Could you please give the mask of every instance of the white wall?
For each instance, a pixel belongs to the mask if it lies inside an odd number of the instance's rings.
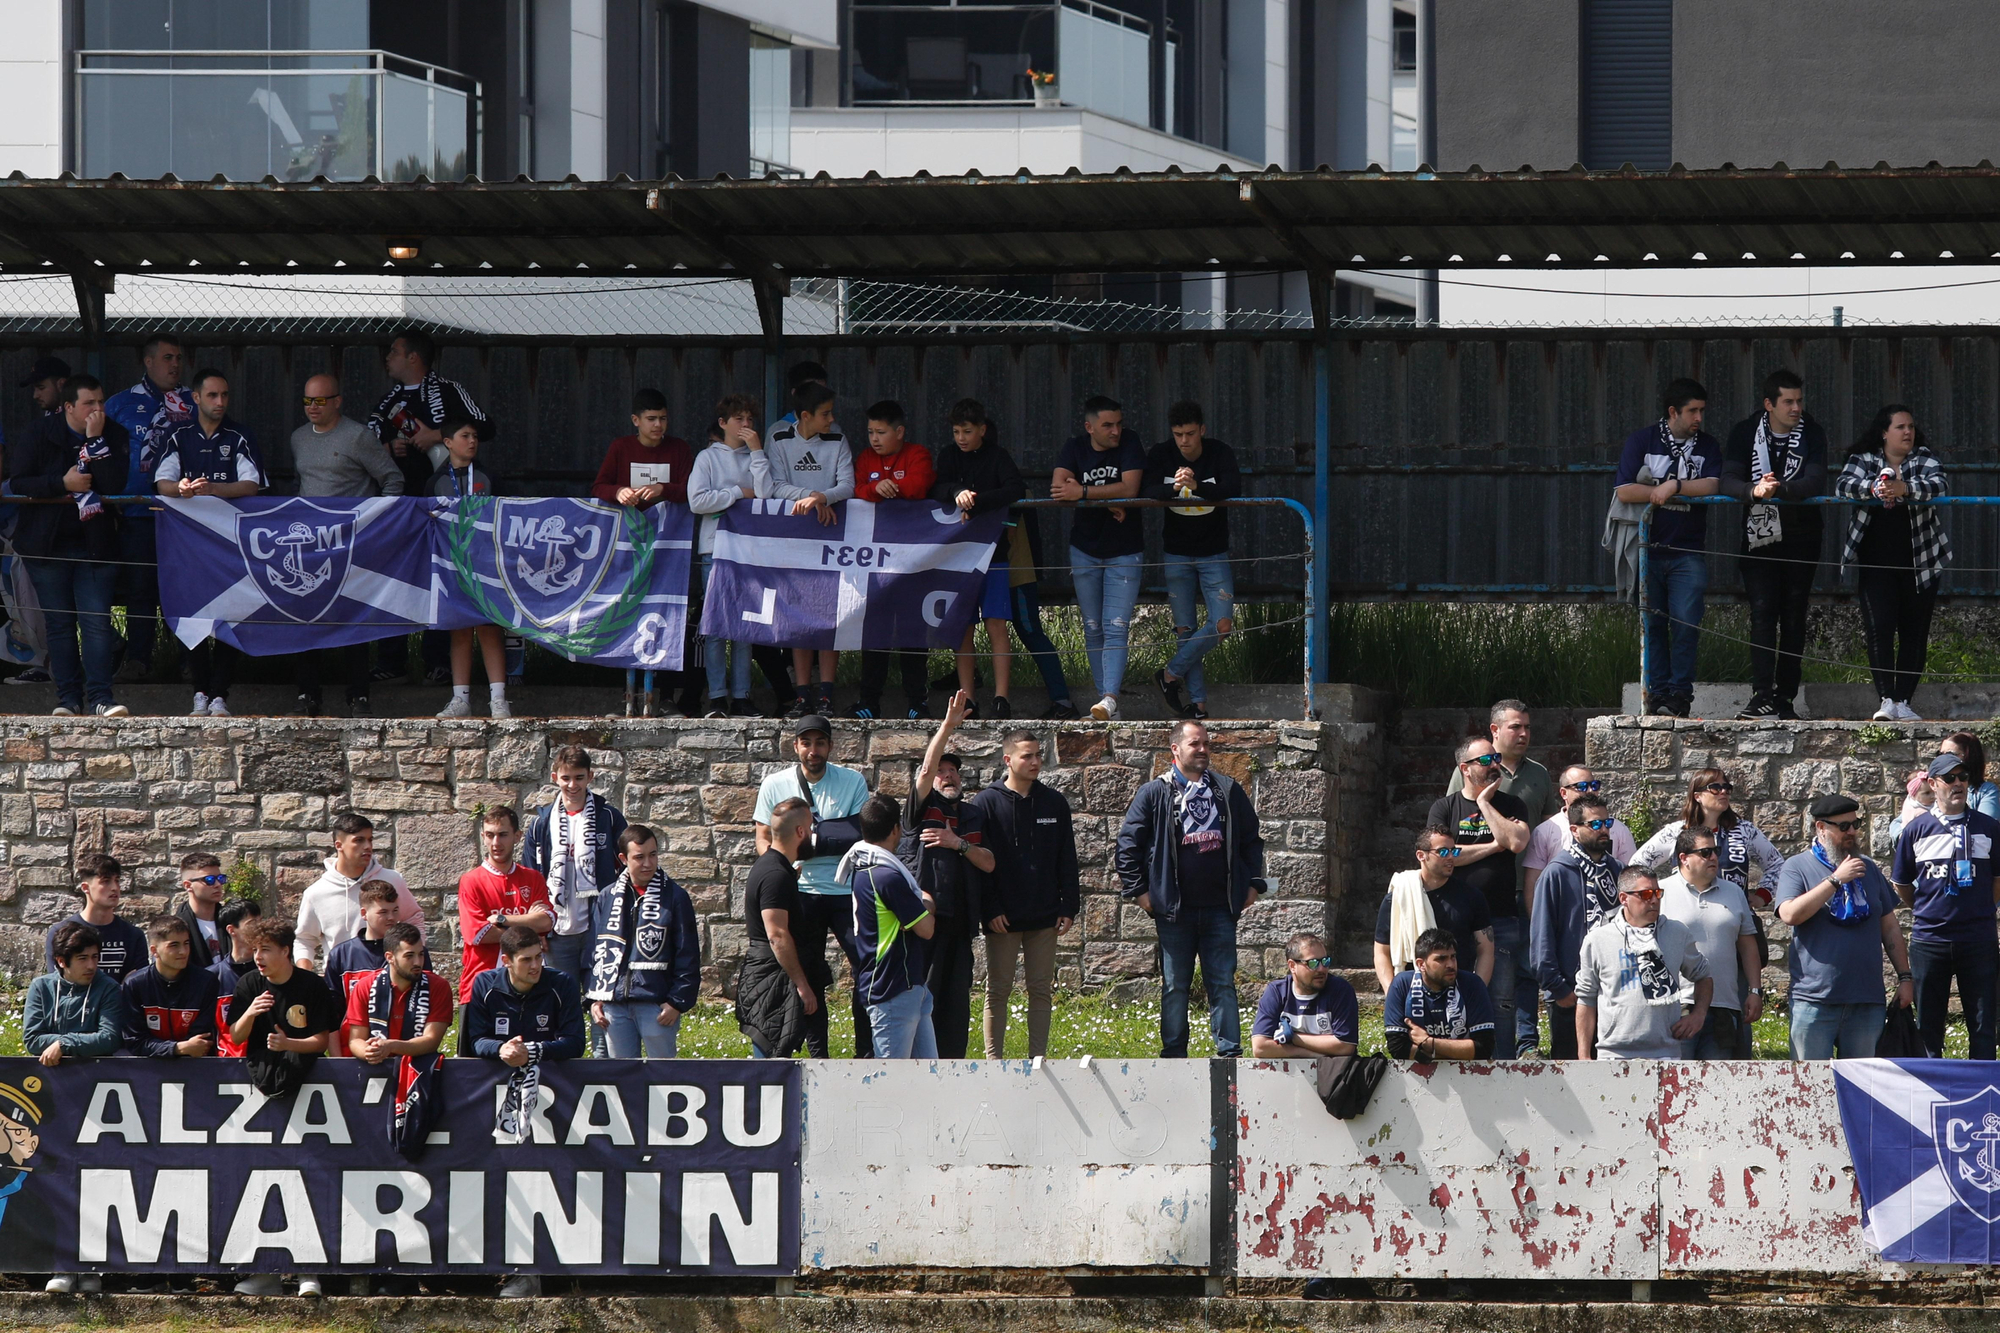
[[[1087,173],[1105,173],[1126,165],[1136,172],[1161,171],[1172,165],[1186,171],[1214,171],[1220,164],[1241,170],[1264,165],[1079,108],[1069,107],[1044,111],[1022,108],[911,107],[907,108],[793,108],[791,115],[792,164],[810,176],[822,170],[837,178],[856,178],[872,170],[884,176],[909,176],[921,169],[935,175],[960,175],[973,168],[987,175],[1010,174],[1023,167],[1038,175],[1060,174],[1074,167]]]
[[[1673,269],[1562,271],[1448,270],[1440,274],[1441,322],[1463,328],[1508,325],[1576,326],[1747,325],[1766,322],[1831,325],[1834,306],[1841,306],[1847,324],[1963,325],[2000,323],[2000,266],[1814,267],[1788,268],[1695,270]]]
[[[54,0],[0,0],[0,30],[6,33],[5,49],[0,51],[0,176],[18,170],[31,177],[54,177],[64,169],[62,134],[63,75],[62,6]]]
[[[838,47],[838,16],[836,0],[700,0],[702,7],[741,18],[795,44],[832,50]]]

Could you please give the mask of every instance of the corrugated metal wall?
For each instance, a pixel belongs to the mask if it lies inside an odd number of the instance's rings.
[[[1995,492],[2000,470],[2000,336],[1871,328],[1835,334],[1523,333],[1506,338],[1438,333],[1344,335],[1334,344],[1334,582],[1341,596],[1467,597],[1467,589],[1520,589],[1523,595],[1590,597],[1610,579],[1609,563],[1598,545],[1616,446],[1626,432],[1657,418],[1657,391],[1673,376],[1691,373],[1711,390],[1710,420],[1719,435],[1756,406],[1756,382],[1767,369],[1787,365],[1807,378],[1807,409],[1826,425],[1839,458],[1882,401],[1909,402],[1963,494]],[[1045,476],[1088,395],[1106,392],[1125,403],[1128,423],[1148,442],[1165,438],[1168,404],[1184,396],[1204,403],[1211,434],[1234,445],[1256,492],[1311,500],[1312,350],[1303,338],[1219,334],[1164,341],[796,345],[787,360],[810,357],[829,364],[847,430],[859,434],[865,405],[885,396],[903,401],[918,441],[948,447],[947,409],[964,395],[984,399],[1024,470]],[[674,405],[675,432],[699,439],[713,401],[724,391],[762,392],[763,358],[756,348],[662,342],[650,346],[562,343],[448,346],[440,369],[465,383],[499,425],[486,459],[519,490],[580,494],[610,437],[628,430],[627,398],[635,386],[660,386]],[[300,420],[297,395],[306,376],[337,367],[351,416],[365,416],[385,384],[377,345],[260,344],[254,337],[191,348],[193,364],[217,364],[233,376],[236,413],[259,435],[281,477],[289,463],[283,439]],[[1275,558],[1239,568],[1239,584],[1277,596],[1300,587],[1300,528],[1286,511],[1238,513],[1241,554]],[[1954,590],[1993,592],[2000,559],[2000,526],[1983,511],[1957,510],[1949,518],[1959,569]],[[10,435],[27,428],[32,407],[16,384],[41,348],[16,345],[0,353],[7,394],[0,415]],[[1066,516],[1043,514],[1047,559],[1061,564]],[[114,390],[137,378],[136,348],[113,350]],[[1718,510],[1712,546],[1735,548],[1735,511]],[[1734,585],[1730,561],[1720,561],[1716,590]],[[1836,557],[1838,523],[1831,523],[1826,557]]]

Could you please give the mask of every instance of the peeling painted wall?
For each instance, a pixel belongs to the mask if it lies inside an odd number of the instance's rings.
[[[805,1067],[802,1216],[804,1268],[1208,1266],[1210,1255],[1210,1067],[1207,1061],[1142,1060],[1115,1062],[938,1062],[808,1062]]]

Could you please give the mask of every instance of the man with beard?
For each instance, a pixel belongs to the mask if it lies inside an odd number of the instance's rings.
[[[1385,996],[1384,1017],[1385,1044],[1390,1058],[1428,1063],[1444,1060],[1490,1059],[1494,1051],[1495,1015],[1488,990],[1476,973],[1460,973],[1456,942],[1448,931],[1433,928],[1419,936],[1414,946],[1415,968],[1396,975]]]
[[[779,802],[771,812],[770,847],[752,864],[745,895],[747,950],[738,979],[736,1007],[740,1031],[751,1040],[753,1058],[789,1058],[806,1040],[806,1019],[820,1009],[819,993],[826,979],[824,956],[814,961],[823,980],[815,985],[814,973],[801,956],[791,929],[799,914],[798,872],[793,868],[811,831],[812,811],[803,799],[795,797]]]
[[[927,986],[934,998],[933,1026],[940,1059],[965,1059],[970,1025],[969,993],[973,980],[973,942],[980,929],[980,891],[996,863],[993,851],[983,845],[981,813],[963,794],[961,757],[947,750],[950,737],[972,708],[971,693],[962,689],[953,694],[943,722],[927,748],[905,816],[899,854],[934,903]]]
[[[1609,855],[1614,822],[1602,797],[1593,793],[1579,796],[1568,808],[1572,842],[1549,863],[1539,880],[1532,918],[1532,958],[1541,993],[1549,1004],[1552,1058],[1579,1059],[1575,988],[1582,943],[1591,930],[1618,911],[1617,877],[1623,868]]]
[[[1877,864],[1860,853],[1862,819],[1858,802],[1850,796],[1833,794],[1818,797],[1808,809],[1814,823],[1814,840],[1807,850],[1786,860],[1774,898],[1777,915],[1794,933],[1787,951],[1792,1059],[1799,1061],[1872,1057],[1886,1017],[1882,997],[1882,961],[1885,948],[1896,967],[1898,1008],[1912,1004],[1914,997],[1913,974],[1895,910],[1897,898]]]
[[[1251,1038],[1251,1055],[1264,1059],[1308,1058],[1356,1054],[1358,1037],[1358,999],[1350,983],[1331,974],[1332,960],[1327,942],[1321,935],[1302,931],[1286,940],[1287,976],[1271,980],[1260,997]]]
[[[1585,937],[1575,978],[1575,1025],[1579,1059],[1679,1059],[1682,1041],[1696,1037],[1705,1027],[1713,988],[1709,965],[1686,925],[1661,917],[1661,886],[1651,871],[1634,866],[1618,876],[1619,914],[1601,922]],[[1683,1015],[1677,977],[1692,984],[1692,1007]]]

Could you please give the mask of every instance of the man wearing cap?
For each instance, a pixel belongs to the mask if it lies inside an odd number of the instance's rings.
[[[1661,918],[1661,889],[1654,874],[1641,866],[1622,870],[1617,883],[1619,912],[1596,925],[1584,939],[1575,980],[1575,1021],[1580,1059],[1680,1059],[1683,1041],[1699,1036],[1706,1025],[1713,988],[1709,965],[1688,928],[1676,920]],[[1692,987],[1692,1007],[1683,1015],[1680,997],[1683,978]]]
[[[34,402],[41,415],[50,415],[61,406],[63,386],[72,372],[67,362],[55,356],[43,356],[36,361],[28,374],[20,383],[20,387],[29,389]]]
[[[1896,843],[1890,877],[1904,904],[1914,910],[1909,948],[1918,1026],[1932,1058],[1941,1057],[1950,991],[1955,978],[1969,1036],[1970,1059],[1995,1059],[1996,976],[2000,976],[2000,945],[1996,945],[1996,917],[1992,857],[2000,822],[1968,807],[1971,775],[1960,755],[1944,752],[1931,761],[1926,774],[1935,799],[1931,807],[1907,821]]]
[[[1883,1026],[1882,963],[1885,948],[1897,971],[1896,1005],[1911,1005],[1914,995],[1909,959],[1895,914],[1896,897],[1876,863],[1860,854],[1862,816],[1853,797],[1831,793],[1813,801],[1814,841],[1807,850],[1785,861],[1774,897],[1777,914],[1794,932],[1788,953],[1792,1058],[1801,1061],[1872,1057]]]
[[[832,724],[822,715],[812,714],[795,723],[793,747],[797,762],[766,774],[761,783],[753,816],[759,857],[771,848],[771,814],[780,801],[803,798],[812,809],[814,837],[819,838],[824,820],[852,821],[869,796],[865,778],[856,770],[829,762]],[[811,854],[799,864],[799,910],[791,931],[802,962],[820,1004],[806,1020],[808,1050],[814,1058],[828,1058],[828,1023],[824,997],[832,976],[825,962],[827,936],[832,934],[849,960],[851,978],[857,977],[862,963],[856,947],[851,889],[836,877],[843,845],[831,854]],[[859,986],[852,1001],[856,1059],[872,1058],[869,1021]],[[848,825],[849,843],[857,832]]]

